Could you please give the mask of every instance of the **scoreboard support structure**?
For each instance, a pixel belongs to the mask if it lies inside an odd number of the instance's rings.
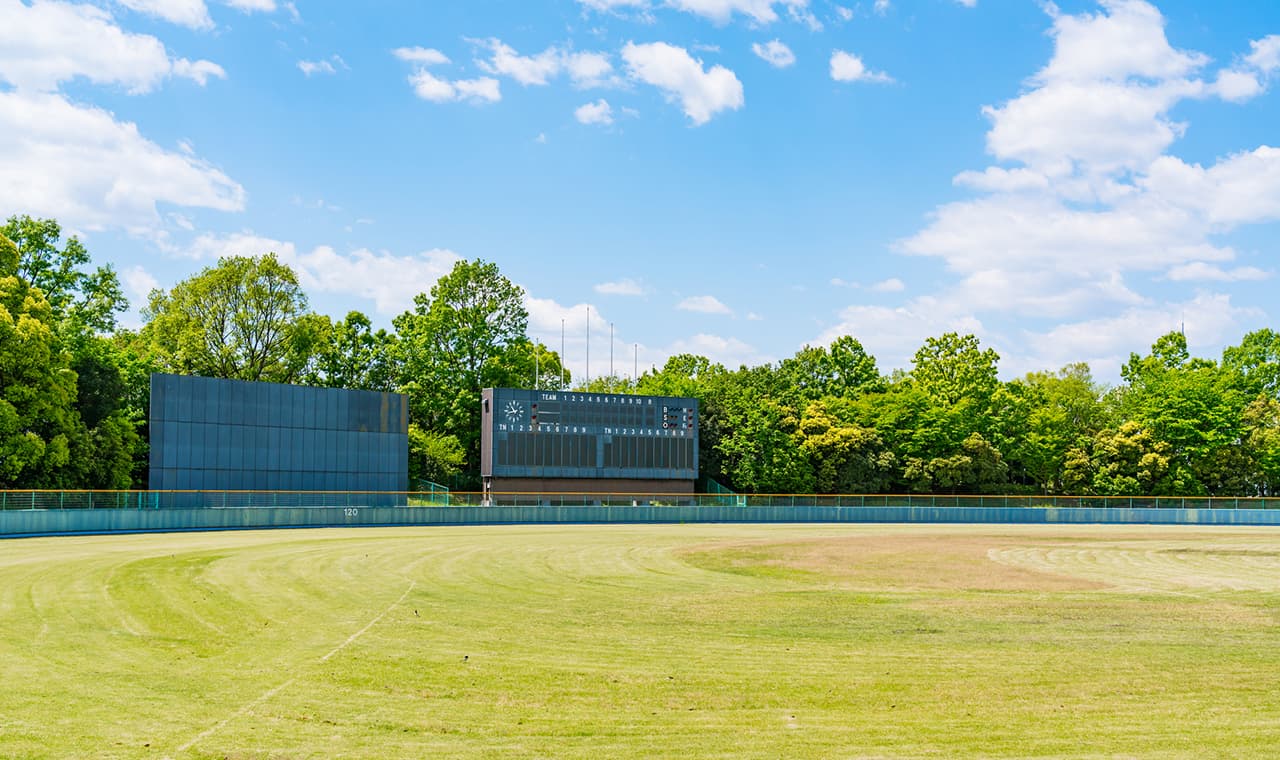
[[[698,475],[698,401],[692,398],[500,388],[483,389],[481,472],[486,501],[497,493],[692,494]]]

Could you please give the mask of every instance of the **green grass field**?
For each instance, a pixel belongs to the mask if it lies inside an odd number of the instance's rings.
[[[30,539],[0,542],[0,757],[768,757],[1253,757],[1274,755],[1280,745],[1280,530],[1128,526],[781,526],[687,525],[313,530]]]

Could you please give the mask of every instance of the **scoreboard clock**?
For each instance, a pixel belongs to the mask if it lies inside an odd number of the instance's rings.
[[[482,392],[482,476],[504,478],[579,478],[695,480],[698,474],[698,401],[692,398],[494,388]]]

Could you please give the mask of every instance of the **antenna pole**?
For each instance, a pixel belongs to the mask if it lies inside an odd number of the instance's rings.
[[[589,390],[590,374],[589,358],[590,354],[590,307],[586,306],[586,364],[584,378],[584,390]]]

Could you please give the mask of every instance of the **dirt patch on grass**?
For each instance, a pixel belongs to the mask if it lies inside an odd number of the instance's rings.
[[[825,580],[844,588],[860,590],[901,590],[1072,591],[1105,588],[1105,583],[1038,568],[994,561],[991,552],[1027,546],[1026,536],[880,535],[823,538],[806,540],[720,543],[689,548],[681,552],[684,559],[695,566],[747,575],[789,577],[798,580]]]

